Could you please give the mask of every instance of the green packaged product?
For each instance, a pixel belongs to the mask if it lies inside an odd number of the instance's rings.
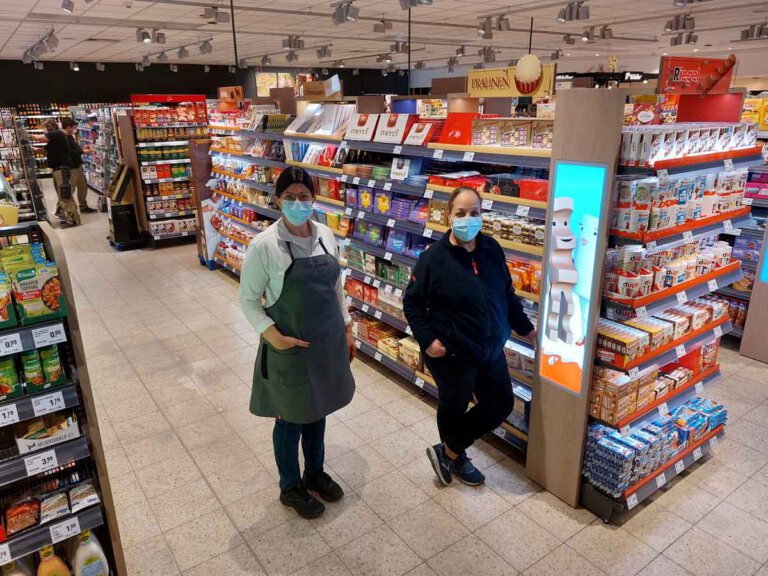
[[[20,353],[19,357],[23,368],[24,378],[28,385],[40,386],[44,386],[45,380],[40,358],[37,350],[31,350]]]
[[[13,356],[6,356],[1,358],[0,359],[0,397],[15,396],[19,389],[19,380]]]
[[[38,349],[42,365],[42,369],[46,383],[50,383],[57,382],[60,378],[62,374],[62,370],[58,350],[58,346],[56,344],[49,346]]]

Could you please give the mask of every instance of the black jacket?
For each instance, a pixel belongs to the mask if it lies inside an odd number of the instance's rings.
[[[79,168],[83,166],[82,157],[84,153],[74,136],[67,135],[67,140],[70,148],[71,162],[71,168]]]
[[[436,339],[440,339],[449,353],[474,364],[480,364],[494,357],[501,352],[512,330],[523,336],[535,328],[524,312],[521,303],[515,295],[503,250],[494,239],[482,234],[478,235],[476,249],[472,252],[450,243],[450,234],[446,234],[421,255],[403,299],[404,312],[415,337],[423,351]]]
[[[72,158],[70,146],[66,135],[61,129],[55,129],[44,134],[48,140],[46,147],[47,159],[48,166],[54,170],[61,168],[65,166],[72,167]]]

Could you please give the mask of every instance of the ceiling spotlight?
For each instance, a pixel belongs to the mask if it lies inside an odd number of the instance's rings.
[[[386,54],[383,58],[383,61],[389,64],[390,62],[391,64],[393,60],[391,55],[390,54]]]
[[[104,72],[106,68],[105,64],[101,63],[102,62],[97,62],[96,64],[95,62],[95,67],[96,71],[103,72]]]
[[[455,71],[455,67],[458,63],[458,57],[449,57],[447,64],[448,71],[449,73],[453,73]]]
[[[694,48],[693,50],[694,54],[695,52],[699,52],[699,48]]]
[[[33,62],[33,59],[30,52],[26,50],[23,54],[22,61],[25,64],[29,64]]]
[[[581,36],[581,41],[586,43],[587,42],[595,41],[594,40],[594,28],[588,28],[586,29],[585,29]]]
[[[578,8],[576,18],[578,20],[588,20],[590,17],[590,11],[589,6],[584,5],[583,2],[578,2]]]
[[[44,70],[44,63],[41,61],[34,61],[33,64],[34,69],[37,70],[41,71]]]
[[[568,45],[574,45],[576,42],[576,38],[569,34],[563,36],[563,41]]]
[[[154,39],[157,44],[161,44],[162,45],[166,44],[166,34],[163,32],[159,32],[161,31],[154,30]]]
[[[73,71],[77,72],[80,70],[79,66],[77,62],[70,62],[70,69]]]
[[[62,0],[61,8],[62,10],[71,14],[73,12],[74,8],[74,1],[72,0]]]
[[[484,64],[482,63],[478,63],[473,66],[474,69],[482,69],[484,68]]]
[[[33,58],[37,58],[42,55],[47,51],[47,49],[45,45],[39,42],[32,47],[30,51]]]
[[[388,73],[387,69],[385,68],[381,70],[381,72],[382,76],[386,77]]]
[[[316,51],[317,57],[319,59],[331,58],[332,53],[331,49],[327,46],[320,46]]]
[[[152,40],[150,33],[146,31],[142,28],[138,28],[136,31],[136,38],[137,42],[144,43],[150,43]]]
[[[685,35],[685,44],[692,45],[697,43],[698,39],[698,35],[695,34],[691,32],[690,32]]]
[[[493,25],[490,16],[478,26],[478,34],[484,39],[489,40],[493,38]]]
[[[673,0],[672,4],[674,5],[672,6],[679,8],[684,7],[687,5],[687,1],[685,0]]]
[[[463,45],[459,47],[461,48],[456,49],[456,57],[458,58],[466,55],[466,49]]]
[[[151,65],[151,61],[149,56],[144,56],[142,59],[142,63],[143,67],[147,67]]]
[[[145,71],[144,70],[144,65],[141,63],[135,63],[135,67],[136,71],[141,72]]]
[[[282,49],[287,51],[292,50],[299,50],[304,49],[305,42],[297,35],[291,35],[282,41]]]
[[[238,67],[241,69],[246,69],[249,67],[245,58],[240,58],[238,61]]]
[[[605,25],[600,30],[600,38],[603,39],[611,39],[613,38],[613,34],[612,30],[609,26]]]
[[[345,68],[345,63],[342,61],[339,60],[334,62],[334,66],[338,68]]]
[[[332,14],[332,22],[337,26],[349,22],[354,22],[358,20],[360,12],[359,8],[353,5],[353,0],[343,0],[343,2],[331,4],[331,6],[336,6]]]
[[[359,76],[360,70],[356,68],[357,69],[353,69],[352,72],[353,76]]]
[[[161,63],[165,63],[168,61],[168,57],[166,53],[163,50],[157,57],[157,62]]]
[[[327,68],[323,68],[321,72],[323,75],[327,75],[329,74],[329,70]]]
[[[589,7],[584,5],[584,0],[572,1],[567,3],[565,7],[560,9],[556,17],[556,22],[563,23],[578,20],[589,20]]]
[[[513,59],[509,61],[508,64],[509,67],[516,67],[519,61],[518,59]]]
[[[228,67],[228,72],[232,74],[234,74],[238,71],[237,70],[236,66],[232,65],[231,65],[229,66]]]
[[[207,20],[209,24],[216,24],[223,23],[225,24],[230,22],[230,13],[224,10],[220,10],[216,7],[205,7],[201,16],[203,18]]]
[[[673,19],[670,19],[666,21],[665,26],[664,28],[665,32],[670,32],[674,30],[674,24]]]
[[[397,72],[400,77],[401,77],[405,76],[405,71],[401,69],[398,69]]]
[[[169,67],[170,71],[174,72],[178,72],[178,68],[177,64],[173,64],[173,63],[169,65]]]
[[[183,59],[189,56],[189,52],[186,47],[180,47],[178,51],[177,52],[177,56],[179,59]]]
[[[208,54],[212,53],[213,49],[212,45],[210,40],[205,40],[200,44],[199,49],[200,54]]]
[[[683,28],[686,30],[691,31],[695,29],[695,18],[691,15],[685,15],[684,17],[684,21]]]
[[[286,59],[289,63],[291,62],[295,62],[299,60],[299,56],[297,52],[293,50],[289,50],[286,55]]]
[[[53,30],[52,30],[46,40],[46,44],[49,50],[53,51],[54,50],[58,47],[59,43],[59,41],[55,34]]]
[[[483,57],[483,63],[491,63],[496,61],[496,52],[494,48],[489,47],[485,47],[480,50],[478,54]]]
[[[497,27],[496,27],[498,31],[510,31],[511,27],[509,19],[504,15],[500,15],[497,19]]]
[[[382,20],[373,26],[373,31],[377,33],[385,33],[393,27],[392,23],[386,20]]]
[[[209,65],[208,66],[207,64],[203,66],[203,69],[204,73],[209,73],[211,69]]]
[[[556,20],[559,23],[564,23],[567,21],[566,14],[566,8],[561,8],[558,13]]]
[[[676,35],[678,36],[674,36],[670,38],[670,46],[678,46],[682,44],[683,40],[683,35],[681,34]]]
[[[261,65],[264,66],[268,66],[272,64],[271,56],[267,55],[263,55],[261,59]]]
[[[551,60],[554,61],[558,60],[560,56],[560,54],[559,50],[557,50],[553,52],[550,57]]]
[[[400,5],[402,10],[408,10],[409,8],[421,6],[432,5],[433,0],[400,0]]]
[[[422,61],[417,61],[415,64],[415,69],[424,69],[425,67],[425,63]]]

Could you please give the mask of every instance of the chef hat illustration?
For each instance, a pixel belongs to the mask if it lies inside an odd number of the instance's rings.
[[[569,197],[559,197],[554,199],[553,208],[554,212],[565,210],[573,211],[574,208],[573,199]]]

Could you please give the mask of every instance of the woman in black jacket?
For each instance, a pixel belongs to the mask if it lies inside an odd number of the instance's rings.
[[[479,437],[499,426],[512,411],[514,398],[504,351],[511,330],[534,341],[536,332],[515,295],[503,250],[493,238],[482,234],[481,196],[472,188],[457,188],[450,196],[448,205],[453,228],[420,257],[403,300],[405,315],[424,355],[425,362],[436,381],[439,393],[437,420],[441,443],[426,449],[439,480],[445,485],[450,484],[454,473],[466,484],[479,485],[486,479],[471,463],[465,452]],[[475,407],[466,410],[475,395]]]

